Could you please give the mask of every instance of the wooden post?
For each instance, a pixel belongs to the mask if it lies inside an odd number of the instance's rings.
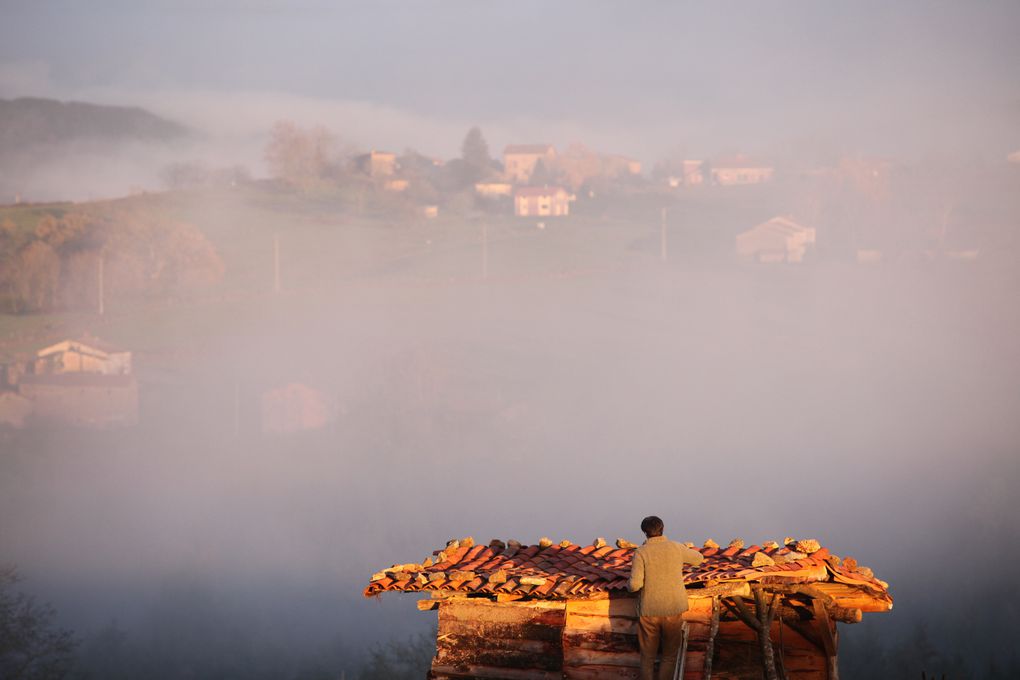
[[[734,606],[724,601],[725,605],[730,612],[756,632],[765,680],[786,680],[786,673],[777,667],[774,651],[770,636],[770,631],[774,615],[780,606],[780,593],[768,593],[758,584],[753,584],[751,588],[755,601],[755,612],[751,612],[740,596],[733,596]]]
[[[826,656],[828,680],[838,680],[838,668],[837,659],[838,641],[834,623],[830,619],[828,610],[823,602],[819,599],[813,599],[812,605],[818,633]]]
[[[708,639],[706,643],[704,664],[703,669],[703,680],[711,680],[715,640],[719,630],[720,612],[721,609],[719,597],[712,597],[712,611],[710,623]]]
[[[661,210],[660,244],[660,257],[662,261],[666,261],[668,258],[668,252],[667,233],[666,220],[667,208],[663,207]]]
[[[483,221],[482,226],[482,276],[483,280],[488,280],[488,246],[487,223]]]

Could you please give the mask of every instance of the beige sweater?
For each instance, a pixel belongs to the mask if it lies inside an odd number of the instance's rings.
[[[683,583],[683,565],[688,564],[696,566],[702,563],[704,558],[700,553],[679,543],[670,541],[664,536],[650,537],[635,551],[629,585],[630,592],[639,592],[638,612],[639,616],[673,616],[685,612],[688,608],[687,596]]]

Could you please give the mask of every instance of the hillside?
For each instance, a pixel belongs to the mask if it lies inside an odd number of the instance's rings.
[[[0,99],[0,156],[30,152],[35,148],[56,147],[79,141],[119,142],[130,141],[168,141],[185,136],[188,132],[187,128],[136,107],[107,106],[81,102],[67,102],[38,98],[20,98],[11,100]]]

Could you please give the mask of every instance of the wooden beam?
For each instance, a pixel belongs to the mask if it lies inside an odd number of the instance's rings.
[[[721,607],[719,597],[714,597],[712,604],[712,615],[710,625],[708,638],[706,642],[703,673],[703,680],[711,680],[715,641],[719,629],[720,613]]]
[[[820,600],[815,600],[813,604],[817,630],[825,652],[828,657],[832,657],[836,655],[836,642],[833,633],[833,627],[827,609]]]

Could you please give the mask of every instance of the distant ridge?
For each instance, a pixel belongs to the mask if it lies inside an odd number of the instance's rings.
[[[23,152],[39,148],[54,148],[70,142],[90,140],[109,142],[136,141],[168,141],[189,135],[188,128],[137,107],[110,106],[79,102],[65,102],[49,99],[25,97],[8,100],[0,99],[0,155]]]

